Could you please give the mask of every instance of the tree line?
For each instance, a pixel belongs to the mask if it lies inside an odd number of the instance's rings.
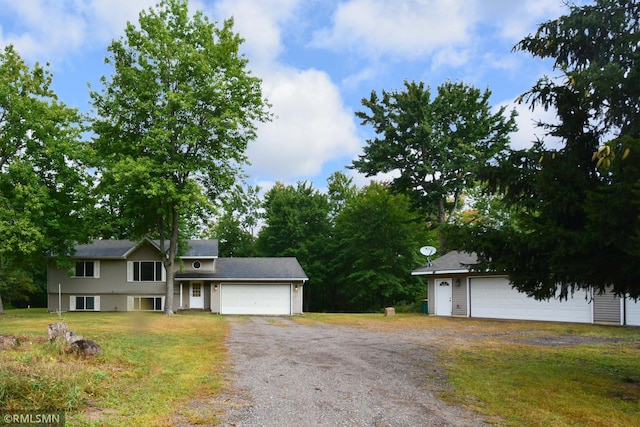
[[[349,167],[370,177],[382,172],[395,172],[391,181],[356,188],[343,171],[332,174],[323,193],[305,181],[294,185],[277,184],[261,198],[257,188],[241,184],[246,145],[256,137],[256,123],[272,120],[259,78],[252,75],[239,48],[242,42],[230,19],[218,25],[199,12],[190,14],[186,0],[161,0],[155,7],[140,13],[137,25],[128,23],[123,36],[108,45],[106,61],[114,73],[100,80],[101,87],[90,91],[92,115],[85,115],[61,102],[51,88],[52,76],[45,65],[28,66],[11,45],[0,54],[0,296],[13,304],[42,286],[43,264],[54,254],[62,265],[71,259],[73,245],[97,238],[160,239],[168,279],[180,266],[180,240],[205,234],[220,239],[221,256],[297,256],[311,280],[305,290],[308,310],[368,311],[404,302],[410,305],[426,295],[424,284],[408,274],[423,261],[417,250],[424,244],[478,253],[480,262],[475,269],[507,273],[514,287],[536,298],[564,297],[579,288],[609,289],[620,295],[639,296],[640,203],[639,136],[640,68],[638,62],[640,2],[629,0],[597,0],[586,6],[569,5],[567,14],[540,25],[536,33],[523,38],[513,49],[553,60],[553,73],[540,79],[516,101],[556,112],[558,122],[538,124],[544,135],[527,150],[510,149],[509,134],[515,130],[515,112],[489,105],[490,91],[447,80],[433,91],[422,83],[405,81],[403,90],[372,92],[356,116],[376,134]],[[168,280],[165,314],[172,314],[173,282]],[[561,140],[560,148],[548,148],[548,136]]]

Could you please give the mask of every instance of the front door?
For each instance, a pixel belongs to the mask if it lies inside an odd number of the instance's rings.
[[[452,279],[435,279],[435,293],[436,301],[435,314],[441,316],[452,316]]]
[[[203,286],[202,282],[191,282],[190,297],[190,308],[195,309],[204,309],[204,303]]]

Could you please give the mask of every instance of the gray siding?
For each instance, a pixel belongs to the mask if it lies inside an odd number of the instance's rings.
[[[128,259],[82,259],[88,261],[96,261],[99,266],[99,277],[92,278],[80,277],[72,277],[68,270],[57,268],[53,265],[48,266],[47,284],[49,297],[48,310],[54,312],[58,310],[58,284],[62,295],[61,302],[62,311],[70,311],[70,296],[100,296],[100,311],[127,311],[127,296],[165,296],[166,282],[127,282],[127,261],[159,261],[158,251],[148,244],[142,246],[129,255]]]
[[[186,273],[209,273],[215,271],[215,259],[202,259],[190,258],[182,260],[181,269],[180,271]],[[195,261],[200,261],[200,269],[195,269],[193,265]]]
[[[428,308],[429,314],[435,314],[435,279],[436,278],[432,277],[428,279],[428,293],[427,291],[428,299]]]
[[[468,316],[467,307],[467,298],[468,294],[467,287],[467,280],[466,276],[454,276],[452,279],[453,284],[452,291],[452,316]]]
[[[594,312],[593,319],[593,323],[608,324],[621,324],[621,303],[620,298],[612,294],[606,294],[598,295],[597,293],[593,295],[593,308]]]
[[[210,306],[211,312],[214,313],[219,314],[221,310],[220,301],[220,290],[218,282],[211,282],[210,287],[210,296],[211,294]]]

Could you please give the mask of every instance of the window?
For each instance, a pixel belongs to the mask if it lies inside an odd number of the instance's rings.
[[[137,311],[163,311],[163,301],[164,297],[129,297],[130,301],[130,310]]]
[[[74,277],[82,277],[99,278],[99,261],[77,261],[75,264],[75,268]]]
[[[195,269],[199,269],[201,268],[201,264],[200,261],[195,261],[192,263],[192,267]]]
[[[195,297],[200,297],[202,296],[201,291],[201,285],[197,284],[193,284],[192,287],[192,296]]]
[[[71,310],[82,311],[99,311],[100,309],[99,305],[100,301],[100,296],[71,296],[70,307]]]
[[[164,268],[161,261],[130,261],[128,264],[128,281],[139,282],[160,282],[165,280]]]

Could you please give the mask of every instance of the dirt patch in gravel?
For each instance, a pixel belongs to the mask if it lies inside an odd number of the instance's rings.
[[[223,426],[484,426],[481,416],[447,404],[435,397],[433,392],[447,387],[446,380],[434,361],[435,349],[400,335],[325,324],[302,325],[288,318],[230,317],[231,331],[227,344],[234,370],[230,374],[233,385],[212,403],[225,411],[221,421]]]

